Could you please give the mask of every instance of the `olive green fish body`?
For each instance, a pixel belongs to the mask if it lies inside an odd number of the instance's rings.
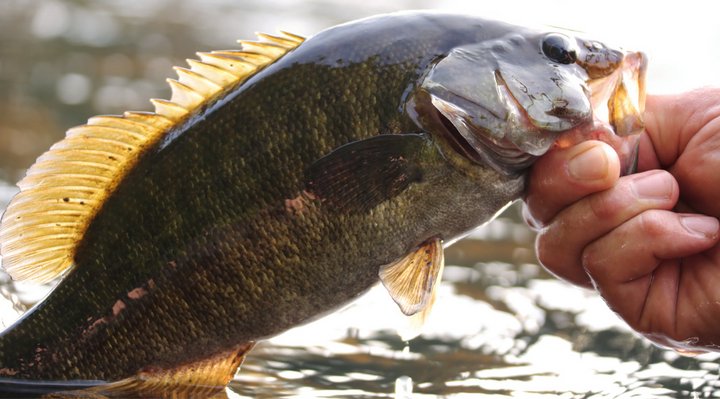
[[[485,30],[479,20],[460,17],[409,14],[336,27],[310,39],[175,130],[148,152],[123,180],[93,220],[75,255],[75,267],[60,283],[50,296],[0,339],[0,363],[15,378],[54,380],[117,380],[154,367],[166,367],[202,359],[234,345],[270,336],[348,303],[378,281],[378,268],[395,260],[432,236],[450,239],[482,223],[521,193],[522,177],[504,177],[488,168],[470,174],[449,164],[434,142],[406,113],[405,102],[429,64],[455,46],[497,33]],[[341,145],[388,133],[407,134],[419,144],[409,152],[417,181],[400,193],[383,199],[368,209],[356,200],[343,208],[308,190],[306,172],[313,163]],[[363,185],[351,181],[348,196],[362,196]]]
[[[442,270],[442,246],[491,219],[502,208],[522,195],[527,168],[566,131],[576,137],[612,135],[617,124],[626,135],[638,130],[641,105],[633,104],[627,64],[632,57],[634,78],[641,83],[645,59],[637,53],[630,57],[597,43],[463,16],[429,13],[398,13],[335,26],[301,43],[293,36],[272,39],[283,46],[243,55],[264,65],[244,80],[227,71],[253,66],[247,61],[236,65],[234,53],[205,53],[171,85],[179,103],[156,101],[156,115],[126,114],[122,120],[106,118],[72,131],[32,167],[2,221],[3,262],[10,258],[10,274],[23,277],[36,272],[28,258],[47,266],[61,260],[45,277],[61,272],[71,256],[72,266],[49,297],[0,335],[0,391],[8,380],[81,381],[88,385],[185,370],[190,374],[167,380],[198,382],[191,373],[222,363],[220,374],[231,375],[252,343],[313,319],[350,302],[380,280],[403,312],[421,324],[432,304]],[[108,194],[84,183],[109,159],[113,161],[125,150],[141,154],[116,176],[102,177]],[[27,214],[34,199],[58,216],[57,233],[42,213]],[[93,206],[85,229],[77,233],[70,217]],[[47,170],[66,166],[73,172],[70,181],[47,175]],[[159,126],[166,130],[156,141],[132,141]],[[608,107],[609,123],[594,116],[595,107]],[[112,137],[116,125],[127,127],[124,141]],[[30,235],[24,248],[17,231]],[[226,385],[226,375],[207,384]],[[215,86],[238,79],[224,91]],[[143,392],[153,397],[165,393],[156,390]],[[63,190],[73,191],[73,196],[56,196]],[[39,231],[27,231],[34,220]],[[79,162],[66,154],[81,154]]]

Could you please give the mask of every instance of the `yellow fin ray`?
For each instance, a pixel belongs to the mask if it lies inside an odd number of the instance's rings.
[[[267,34],[260,32],[256,32],[256,36],[267,41],[288,49],[294,48],[299,42],[292,36],[284,34],[281,36],[276,36]]]
[[[117,154],[116,152],[106,151],[99,149],[87,149],[79,148],[75,149],[63,148],[56,148],[51,152],[46,152],[37,159],[36,163],[45,161],[61,159],[72,159],[80,156],[80,159],[89,160],[96,160],[101,163],[106,162],[109,160],[121,160],[126,156],[123,154]]]
[[[111,154],[115,156],[127,157],[133,151],[133,147],[128,147],[125,143],[114,140],[109,140],[97,138],[93,140],[86,138],[74,136],[76,137],[67,137],[54,145],[42,156],[45,157],[59,159],[75,158],[87,152],[88,148],[84,146],[92,144],[92,150]]]
[[[39,255],[44,252],[33,252],[34,247],[42,249],[47,248],[56,248],[51,245],[53,243],[64,243],[69,238],[73,237],[72,231],[64,234],[56,234],[39,237],[32,237],[24,238],[26,242],[21,242],[22,246],[20,247],[17,242],[8,244],[8,248],[7,250],[8,254],[12,254],[15,250],[21,249],[28,254],[32,254],[37,262],[43,260],[42,256]],[[50,258],[53,254],[49,254]]]
[[[381,281],[388,290],[392,297],[406,316],[403,325],[398,328],[398,332],[402,339],[407,341],[419,335],[430,313],[435,302],[444,267],[444,254],[441,239],[433,238],[422,244],[414,251],[398,261],[384,267],[380,272]]]
[[[20,237],[17,237],[10,241],[4,244],[7,248],[8,252],[12,252],[15,247],[15,243],[20,243],[24,248],[28,243],[45,242],[49,240],[60,239],[66,239],[73,235],[76,225],[75,223],[63,225],[58,223],[54,225],[56,233],[51,235],[34,232],[26,234]]]
[[[264,53],[259,53],[251,51],[235,50],[225,50],[223,51],[213,51],[213,54],[224,57],[227,59],[248,63],[250,65],[261,65],[265,63],[272,58],[272,57]]]
[[[233,74],[248,74],[256,69],[256,65],[245,61],[232,55],[218,52],[213,52],[209,53],[197,53],[203,62]]]
[[[214,95],[222,89],[222,87],[211,80],[189,69],[180,67],[174,67],[179,77],[179,82],[185,85],[195,92],[200,94],[206,98]]]
[[[151,103],[155,106],[155,113],[164,117],[168,119],[175,120],[180,120],[184,118],[189,112],[187,109],[177,104],[167,100],[157,99],[150,99]]]
[[[424,326],[432,310],[436,300],[438,288],[440,284],[443,266],[445,265],[441,264],[437,279],[434,284],[428,301],[424,308],[411,316],[405,318],[405,324],[398,329],[398,333],[403,341],[408,341],[416,337],[421,334]]]
[[[190,70],[200,75],[219,86],[224,87],[236,80],[235,75],[225,70],[209,64],[193,59],[186,59],[187,63],[191,66]]]
[[[253,41],[239,40],[238,42],[242,47],[243,50],[260,54],[267,54],[273,58],[279,57],[284,54],[287,50],[285,47],[274,43],[266,42],[257,42]]]
[[[281,37],[290,40],[294,42],[296,46],[300,44],[305,40],[304,37],[285,31],[280,31]]]
[[[5,270],[16,280],[30,280],[41,283],[54,279],[70,267],[78,244],[97,212],[128,171],[134,167],[143,153],[160,141],[169,130],[183,123],[188,117],[236,87],[251,76],[303,42],[302,37],[283,32],[278,36],[259,34],[259,42],[241,41],[242,49],[237,51],[228,50],[198,53],[200,60],[188,60],[189,68],[175,68],[179,79],[168,79],[172,94],[170,100],[151,99],[155,112],[126,112],[120,116],[98,116],[89,118],[87,124],[69,129],[64,139],[56,143],[40,157],[18,184],[20,191],[9,204],[0,222],[0,252]]]
[[[28,256],[40,261],[48,260],[55,256],[52,253],[59,249],[67,248],[73,245],[72,243],[68,243],[63,239],[55,238],[53,239],[44,240],[44,242],[33,241],[30,245],[25,245],[23,248],[24,253]],[[10,254],[12,254],[11,250]]]
[[[61,163],[69,168],[76,168],[79,170],[97,169],[98,170],[114,170],[112,164],[108,164],[107,159],[94,157],[91,155],[83,155],[83,157],[78,159],[57,160],[53,159],[39,159],[36,162],[38,170],[45,166],[52,169],[56,163]]]
[[[173,79],[166,79],[171,88],[171,97],[170,102],[174,103],[187,110],[190,110],[197,107],[206,100],[202,94],[195,91],[191,88],[177,80]]]
[[[44,262],[33,259],[29,259],[23,262],[32,263],[31,267],[22,267],[18,268],[17,273],[13,278],[20,280],[45,281],[50,281],[69,267],[72,261],[70,258],[59,259],[55,257]]]
[[[422,244],[418,248],[401,259],[382,268],[379,273],[381,281],[401,310],[406,316],[411,316],[421,311],[429,304],[433,291],[438,283],[444,262],[442,240],[438,238],[432,238]]]
[[[167,118],[155,113],[150,112],[128,111],[123,114],[122,118],[148,126],[151,131],[160,130],[165,130],[171,128],[174,124],[173,120]]]
[[[94,126],[101,126],[122,129],[131,132],[137,132],[146,136],[152,134],[154,127],[150,126],[145,123],[122,116],[114,115],[102,115],[98,116],[95,116],[88,119],[87,125]]]
[[[124,142],[139,143],[145,142],[148,135],[141,132],[105,126],[89,125],[90,124],[70,128],[67,133],[67,137],[79,136],[86,139],[95,138],[102,138],[113,139]]]

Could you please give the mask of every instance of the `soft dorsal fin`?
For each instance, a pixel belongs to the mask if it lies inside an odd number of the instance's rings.
[[[0,251],[4,268],[14,280],[31,280],[42,284],[53,279],[72,266],[76,247],[94,216],[128,171],[133,168],[143,152],[154,145],[171,129],[184,121],[204,104],[214,101],[260,70],[302,43],[303,37],[282,32],[280,36],[260,34],[260,42],[240,41],[242,49],[199,53],[200,60],[188,60],[189,68],[176,68],[178,79],[168,79],[172,92],[171,100],[151,100],[156,109],[154,113],[128,112],[121,116],[101,116],[90,118],[87,124],[69,129],[65,138],[54,145],[40,157],[18,184],[20,190],[7,207],[0,225]]]

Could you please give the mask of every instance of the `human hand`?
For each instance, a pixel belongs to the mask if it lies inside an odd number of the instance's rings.
[[[673,96],[648,96],[644,115],[646,127],[641,137],[637,174],[619,177],[619,160],[612,148],[598,141],[584,142],[569,148],[552,151],[537,161],[532,170],[524,208],[526,220],[539,232],[536,245],[539,260],[552,273],[575,284],[596,288],[610,307],[634,329],[659,344],[682,350],[720,350],[720,246],[719,242],[720,192],[720,89],[708,88]]]

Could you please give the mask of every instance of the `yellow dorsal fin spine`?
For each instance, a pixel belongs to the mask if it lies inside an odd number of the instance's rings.
[[[228,61],[235,63],[239,62],[247,65],[251,67],[255,65],[263,65],[273,58],[266,54],[261,53],[257,53],[249,51],[231,50],[223,50],[221,51],[214,51],[210,53],[216,56],[223,57]],[[239,67],[243,67],[241,64]]]
[[[152,130],[165,130],[173,126],[174,124],[173,120],[158,114],[150,112],[134,112],[130,111],[123,114],[122,118],[140,123],[149,126],[150,129],[155,128]]]
[[[186,59],[187,63],[191,66],[190,70],[210,80],[214,83],[222,88],[235,81],[235,75],[225,70],[203,62],[192,59]]]
[[[283,36],[275,36],[267,34],[260,32],[256,32],[256,36],[267,41],[288,49],[294,48],[298,43],[294,37],[290,36],[286,36],[284,33]]]
[[[172,128],[182,123],[202,106],[213,101],[231,90],[258,71],[301,44],[304,38],[282,31],[279,36],[258,34],[260,41],[240,41],[242,49],[197,53],[200,60],[188,60],[189,68],[175,67],[178,79],[167,79],[172,91],[171,100],[151,99],[155,112],[126,112],[120,116],[96,116],[89,119],[87,124],[69,129],[64,139],[55,144],[37,160],[18,184],[20,191],[9,204],[0,223],[0,252],[5,270],[16,280],[30,280],[40,283],[50,281],[67,270],[72,265],[77,245],[82,239],[88,226],[108,196],[113,192],[128,170],[132,169],[143,152],[154,145]]]
[[[233,74],[243,74],[248,73],[256,68],[256,65],[226,52],[212,52],[210,53],[197,53],[203,62]]]
[[[199,103],[200,104],[207,100],[202,94],[195,91],[190,87],[175,79],[166,79],[171,89],[171,97],[170,102],[174,103],[187,110],[191,110],[198,107]]]
[[[284,46],[273,43],[265,42],[258,42],[241,40],[237,42],[242,46],[243,50],[251,53],[262,54],[266,54],[272,58],[277,58],[284,54],[287,50]]]
[[[210,97],[222,90],[222,86],[207,78],[202,75],[195,72],[190,69],[179,67],[174,67],[179,77],[179,82],[189,87],[194,91],[200,94],[205,98]]]
[[[296,46],[302,43],[305,39],[304,37],[285,31],[280,31],[281,37],[290,40],[294,42]]]
[[[151,99],[150,102],[154,105],[155,109],[155,113],[168,119],[174,121],[183,119],[187,115],[189,111],[183,107],[177,104],[167,100],[157,99]]]

